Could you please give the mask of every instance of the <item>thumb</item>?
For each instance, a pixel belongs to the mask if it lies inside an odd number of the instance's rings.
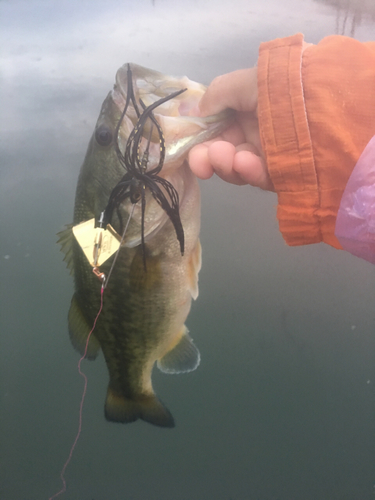
[[[239,70],[216,77],[209,86],[206,92],[203,96],[199,104],[201,116],[206,116],[218,113],[226,108],[230,108],[239,111],[243,111],[252,112],[256,110],[258,97],[257,88],[257,67]]]

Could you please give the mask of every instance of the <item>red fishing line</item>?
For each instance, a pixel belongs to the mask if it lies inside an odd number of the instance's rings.
[[[91,335],[95,328],[98,319],[103,307],[103,303],[104,283],[101,288],[101,301],[100,308],[94,321],[92,329],[89,333],[86,343],[84,353],[80,359],[78,363],[78,369],[79,373],[84,379],[84,387],[82,395],[80,404],[79,417],[79,425],[77,434],[73,444],[70,451],[68,458],[65,463],[61,471],[60,475],[63,485],[62,489],[51,497],[48,499],[51,500],[62,494],[66,492],[66,481],[64,476],[67,467],[70,462],[73,453],[78,440],[80,436],[82,424],[82,417],[83,405],[86,393],[87,385],[87,378],[85,374],[81,371],[81,363],[86,356],[89,342]]]

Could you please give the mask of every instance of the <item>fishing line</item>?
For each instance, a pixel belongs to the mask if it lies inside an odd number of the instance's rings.
[[[75,448],[78,440],[80,436],[82,425],[82,419],[83,405],[86,393],[87,387],[87,378],[85,374],[81,370],[81,363],[86,356],[89,342],[91,335],[95,328],[98,319],[103,307],[103,297],[104,287],[102,283],[101,292],[101,302],[99,310],[97,314],[92,328],[88,335],[86,343],[84,352],[80,359],[78,363],[78,369],[79,373],[84,379],[84,387],[82,395],[80,404],[79,417],[79,424],[78,431],[68,457],[61,471],[60,475],[63,485],[62,489],[51,497],[48,499],[51,500],[66,492],[66,486],[65,473],[66,469],[70,462]]]
[[[107,278],[104,278],[102,287],[105,289],[107,286],[110,277],[118,256],[120,250],[126,234],[129,224],[134,212],[135,204],[134,202],[132,205],[131,211],[121,238],[120,245],[116,253],[110,269]]]
[[[135,204],[133,204],[125,227],[122,236],[119,247],[115,255],[107,277],[106,278],[104,273],[100,273],[99,269],[95,267],[93,269],[94,273],[102,280],[101,292],[100,307],[94,321],[93,326],[87,337],[84,352],[78,363],[78,372],[84,379],[84,386],[80,402],[78,431],[66,461],[61,471],[60,475],[63,485],[61,490],[48,499],[51,500],[66,492],[66,487],[65,472],[72,458],[73,453],[81,433],[83,408],[84,401],[86,394],[88,381],[85,373],[81,371],[81,364],[87,354],[89,341],[94,330],[98,319],[102,311],[103,307],[104,290],[106,288],[111,275],[124,239],[131,219],[134,212]],[[102,220],[102,213],[100,220]]]

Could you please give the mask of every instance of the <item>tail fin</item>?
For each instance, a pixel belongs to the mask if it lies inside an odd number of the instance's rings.
[[[147,422],[156,426],[173,428],[175,424],[172,414],[168,410],[155,395],[142,395],[136,399],[128,399],[116,393],[108,386],[107,396],[105,404],[105,417],[108,421],[124,423],[129,423],[138,419],[142,419]]]

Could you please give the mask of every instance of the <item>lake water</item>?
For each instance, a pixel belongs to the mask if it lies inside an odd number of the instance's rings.
[[[103,358],[82,364],[89,381],[83,413],[83,430],[66,474],[67,492],[59,498],[70,500],[365,500],[375,499],[375,266],[322,244],[288,249],[278,231],[275,210],[277,196],[248,187],[229,186],[216,178],[202,183],[202,228],[203,266],[200,276],[200,295],[186,323],[203,357],[198,371],[174,377],[154,372],[155,391],[171,410],[178,424],[174,430],[159,429],[140,421],[129,425],[110,424],[104,420],[103,407],[108,377]],[[1,314],[0,339],[0,500],[46,500],[61,488],[60,473],[76,434],[83,382],[77,371],[78,353],[71,347],[67,330],[67,313],[74,286],[56,244],[56,233],[71,221],[77,175],[102,102],[112,86],[117,68],[129,61],[208,84],[216,75],[255,64],[260,42],[302,31],[307,41],[316,43],[325,36],[340,32],[363,41],[374,38],[374,1],[342,1],[286,0],[248,1],[190,0],[81,0],[1,0],[0,5],[1,108],[0,261]]]

